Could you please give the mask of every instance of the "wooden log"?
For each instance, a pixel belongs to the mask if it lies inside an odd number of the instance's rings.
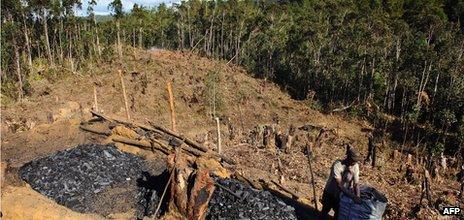
[[[199,157],[197,156],[201,156],[205,154],[205,153],[193,148],[192,148],[187,145],[183,144],[179,147],[183,150],[188,152],[193,155]]]
[[[129,107],[126,93],[126,90],[123,78],[122,70],[119,69],[118,72],[118,74],[120,78],[122,89],[123,95],[125,106],[126,116],[129,121],[130,119]]]
[[[149,144],[142,142],[130,139],[125,137],[119,136],[115,136],[111,139],[115,142],[117,142],[135,146],[147,149],[154,149],[158,150],[167,155],[169,154],[169,150],[166,149],[160,146],[160,147],[155,146],[151,144]]]
[[[170,130],[163,127],[157,125],[152,122],[149,122],[150,125],[155,129],[161,131],[179,139],[180,139],[186,143],[186,144],[190,145],[195,148],[204,152],[210,151],[209,150],[209,149],[196,143],[190,139],[181,135],[178,134]]]
[[[127,120],[121,119],[113,118],[95,111],[91,111],[91,113],[95,116],[99,117],[111,122],[115,122],[123,124],[132,127],[138,127],[144,130],[149,131],[155,132],[162,135],[163,134],[167,134],[181,140],[191,147],[203,152],[207,152],[214,156],[218,157],[223,161],[232,165],[236,165],[235,161],[228,157],[223,155],[219,155],[216,153],[209,151],[206,147],[202,146],[187,138],[178,134],[177,134],[170,130],[157,125],[151,122],[149,122],[151,126],[146,125],[138,123],[126,121]]]
[[[151,138],[150,141],[160,146],[160,147],[165,149],[169,151],[173,151],[173,148],[172,148],[166,144],[165,144],[158,140],[153,138]]]
[[[300,197],[300,196],[290,190],[277,182],[273,180],[270,181],[277,186],[282,190],[288,194],[290,194],[293,198],[294,199],[298,200]]]
[[[123,119],[115,118],[111,117],[95,111],[91,110],[92,115],[93,115],[108,121],[110,122],[114,122],[126,125],[130,127],[138,127],[144,130],[149,131],[155,132],[161,134],[159,130],[154,129],[150,126],[134,122],[131,122]]]
[[[150,148],[152,147],[151,144],[145,143],[131,139],[125,137],[119,136],[115,136],[111,138],[113,141],[122,143],[131,145],[138,146],[144,148]]]
[[[91,132],[96,134],[108,136],[111,134],[111,131],[107,130],[103,130],[99,129],[86,126],[82,125],[78,127],[81,127],[79,128],[85,131]]]
[[[243,182],[246,182],[247,183],[254,188],[260,190],[263,188],[262,185],[257,182],[250,179],[244,176],[239,173],[235,172],[234,175],[236,178],[237,179]]]

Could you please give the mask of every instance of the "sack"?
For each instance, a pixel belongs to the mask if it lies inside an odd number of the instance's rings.
[[[340,206],[338,220],[368,220],[381,219],[386,207],[388,201],[386,197],[375,189],[371,187],[363,186],[360,189],[361,198],[362,202],[359,204],[355,203],[350,197],[341,193],[340,198]]]

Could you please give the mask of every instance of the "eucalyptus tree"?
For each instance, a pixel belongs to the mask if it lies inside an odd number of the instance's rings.
[[[123,58],[122,51],[122,46],[120,36],[120,22],[124,15],[122,1],[120,0],[115,0],[111,2],[108,7],[113,11],[113,15],[115,19],[117,31],[117,45],[119,60],[122,65],[122,56]]]

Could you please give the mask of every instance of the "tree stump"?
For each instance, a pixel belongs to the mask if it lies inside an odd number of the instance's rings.
[[[442,169],[443,169],[444,174],[445,173],[447,169],[447,159],[443,154],[442,152],[440,160]]]
[[[416,178],[415,177],[416,170],[415,170],[413,166],[409,165],[408,165],[406,169],[405,178],[406,182],[410,184],[414,182]]]
[[[171,191],[169,209],[172,210],[177,210],[181,215],[188,216],[188,210],[188,181],[190,176],[193,172],[193,170],[187,166],[188,162],[185,157],[180,156],[168,155],[168,166],[172,167],[172,165],[176,167],[173,172],[175,172],[173,181],[171,181],[171,185],[170,187]]]
[[[419,204],[422,204],[422,202],[424,198],[427,200],[427,203],[430,207],[432,202],[431,198],[431,194],[430,185],[431,181],[429,173],[427,169],[424,169],[424,178],[421,185],[421,196]]]
[[[406,164],[409,165],[413,165],[412,162],[412,156],[413,155],[409,154],[408,153],[407,158]]]
[[[213,194],[215,187],[214,180],[210,177],[207,169],[200,169],[196,171],[193,187],[190,192],[188,208],[188,219],[195,220],[202,220],[206,218],[208,207],[209,202]]]
[[[275,126],[273,125],[267,125],[264,127],[263,136],[263,146],[268,149],[272,151],[275,151],[275,147],[276,145],[275,141],[276,133]]]
[[[391,157],[390,157],[392,161],[396,161],[399,157],[400,158],[401,155],[399,151],[398,150],[394,150],[391,155]]]

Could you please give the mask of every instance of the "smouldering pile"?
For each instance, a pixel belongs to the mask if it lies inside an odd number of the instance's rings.
[[[210,201],[207,219],[265,219],[288,220],[297,219],[295,208],[286,204],[286,203],[268,191],[260,190],[256,190],[247,185],[235,180],[227,180],[217,179],[217,182],[223,186],[229,189],[241,198],[235,196],[220,187],[217,187]]]
[[[146,215],[150,215],[152,210],[147,210],[147,207],[153,207],[153,205],[158,199],[156,191],[142,186],[145,181],[150,178],[146,170],[147,166],[142,159],[134,155],[120,151],[112,145],[106,145],[89,144],[85,145],[80,145],[74,148],[58,152],[52,155],[25,164],[20,170],[20,174],[21,178],[30,184],[32,188],[45,195],[53,199],[59,204],[66,206],[75,211],[87,213],[92,212],[106,215],[120,210],[129,209],[134,209],[139,217]]]

